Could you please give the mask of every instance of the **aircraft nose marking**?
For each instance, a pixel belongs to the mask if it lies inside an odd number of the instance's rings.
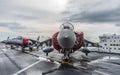
[[[67,34],[66,36],[64,36],[65,39],[69,39],[68,38]]]

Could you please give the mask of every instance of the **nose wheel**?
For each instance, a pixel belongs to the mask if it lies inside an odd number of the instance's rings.
[[[63,64],[69,64],[70,63],[70,59],[63,59]]]
[[[69,64],[70,62],[70,56],[69,51],[66,51],[64,54],[63,60],[63,64]]]

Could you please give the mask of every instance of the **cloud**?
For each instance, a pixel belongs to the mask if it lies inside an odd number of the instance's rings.
[[[34,21],[38,21],[42,23],[43,22],[47,22],[55,20],[53,19],[57,17],[57,13],[45,10],[40,10],[29,8],[27,8],[23,7],[25,8],[20,8],[18,11],[14,12],[14,17],[20,20]],[[21,14],[21,11],[25,11],[23,12]]]
[[[107,23],[105,22],[110,23],[119,23],[120,21],[120,8],[116,9],[114,9],[107,11],[93,12],[92,13],[88,11],[84,11],[79,14],[77,14],[70,16],[70,19],[68,20],[75,22],[82,22],[95,23]]]
[[[0,17],[1,15],[0,19],[7,19],[16,20],[20,20],[24,21],[22,20],[31,21],[36,21],[40,23],[52,22],[56,22],[56,20],[57,20],[61,17],[59,16],[60,14],[64,9],[67,2],[67,0],[62,1],[60,0],[51,0],[53,1],[48,0],[44,1],[45,0],[21,0],[15,1],[17,0],[11,0],[10,2],[7,0],[0,0]]]
[[[12,31],[17,31],[21,30],[26,29],[26,27],[21,25],[22,24],[11,22],[0,22],[0,27],[7,28],[11,30]]]
[[[116,1],[111,0],[107,1],[109,0],[100,1],[102,0],[92,0],[94,1],[85,0],[83,1],[79,0],[73,1],[75,0],[71,0],[71,2],[67,5],[69,5],[68,7],[68,11],[67,8],[65,12],[63,12],[63,15],[67,16],[63,18],[73,22],[77,22],[92,23],[119,23],[120,21],[120,4],[119,0],[114,0]]]

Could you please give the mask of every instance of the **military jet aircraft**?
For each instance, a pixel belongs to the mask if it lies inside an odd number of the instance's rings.
[[[12,50],[13,48],[14,50],[14,46],[18,47],[19,45],[22,49],[22,52],[25,52],[25,48],[28,47],[31,52],[33,49],[33,47],[37,47],[38,50],[39,48],[39,47],[43,45],[45,43],[47,45],[49,41],[52,41],[48,39],[46,40],[40,41],[42,42],[39,41],[40,37],[39,35],[37,39],[38,40],[28,39],[30,38],[25,38],[21,36],[18,37],[10,39],[9,38],[8,36],[7,40],[1,41],[1,43],[3,43],[7,45],[10,45]]]
[[[91,46],[97,47],[98,45],[98,44],[91,42],[85,39],[84,40],[84,36],[83,32],[75,32],[74,30],[74,26],[70,23],[66,22],[68,23],[63,23],[60,27],[60,31],[59,31],[54,34],[53,34],[52,38],[52,42],[53,48],[49,47],[48,47],[43,50],[46,54],[48,57],[48,53],[52,52],[54,49],[58,51],[60,53],[64,54],[63,61],[65,62],[69,62],[70,60],[70,54],[73,53],[78,50],[82,47],[84,47],[86,48],[83,48],[79,51],[81,51],[87,55],[88,55],[89,51],[90,52],[86,47],[86,46],[90,46],[88,45],[91,44]]]

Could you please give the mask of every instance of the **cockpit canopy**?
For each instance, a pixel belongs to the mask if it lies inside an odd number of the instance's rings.
[[[67,22],[65,23],[63,23],[60,27],[61,31],[63,29],[69,29],[73,30],[74,28],[74,27],[71,23]]]
[[[19,39],[23,39],[23,37],[21,36],[16,37]]]
[[[11,39],[13,40],[17,39],[22,40],[24,38],[22,36],[18,36],[18,37]]]

